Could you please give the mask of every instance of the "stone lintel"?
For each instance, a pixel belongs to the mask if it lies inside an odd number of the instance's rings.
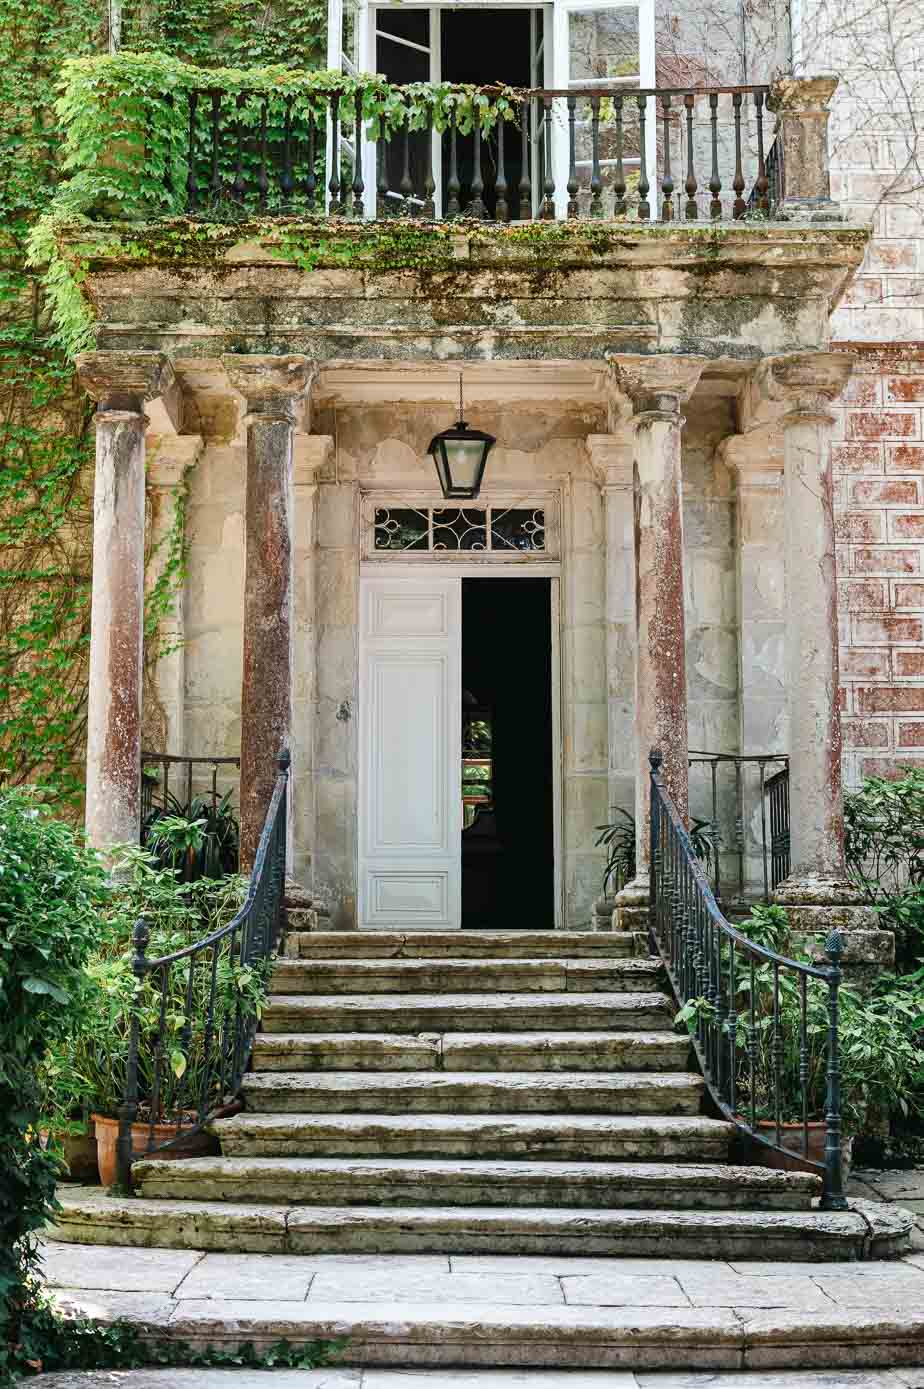
[[[149,488],[171,488],[180,484],[186,471],[198,461],[204,446],[202,434],[178,434],[157,438],[149,444],[146,460],[146,483]]]
[[[809,352],[788,354],[763,359],[755,374],[755,385],[761,402],[772,406],[777,405],[780,416],[790,419],[802,417],[830,418],[830,403],[842,393],[850,377],[855,359],[854,354],[834,352]]]
[[[826,75],[805,78],[787,75],[778,78],[773,82],[767,103],[770,110],[798,113],[802,115],[827,115],[830,101],[839,83],[838,76]]]
[[[631,489],[633,484],[633,449],[631,433],[624,430],[622,434],[588,435],[586,441],[591,469],[597,482],[602,488]]]
[[[294,419],[294,402],[309,390],[317,368],[312,359],[300,354],[283,355],[271,354],[223,354],[222,361],[231,385],[244,399],[250,412],[265,414],[284,414]]]
[[[708,361],[707,357],[666,353],[650,354],[607,354],[607,361],[613,366],[617,387],[631,399],[636,414],[651,410],[666,410],[676,412],[693,392]]]
[[[77,372],[82,386],[102,411],[116,410],[140,413],[147,402],[161,399],[168,428],[178,431],[181,427],[182,405],[180,393],[171,362],[165,353],[152,350],[130,350],[91,351],[79,354],[76,359]]]
[[[308,435],[296,432],[293,442],[293,486],[313,486],[317,479],[317,475],[332,460],[334,452],[334,441],[331,435]]]

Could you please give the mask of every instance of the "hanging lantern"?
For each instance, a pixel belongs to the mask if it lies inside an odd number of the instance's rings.
[[[469,428],[463,417],[462,377],[460,373],[459,383],[460,405],[459,420],[455,426],[436,435],[431,442],[428,450],[434,460],[443,496],[448,499],[475,499],[479,494],[488,455],[497,440],[489,434]]]

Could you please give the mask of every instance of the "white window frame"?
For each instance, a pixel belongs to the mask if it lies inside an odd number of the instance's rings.
[[[639,79],[642,89],[655,87],[655,25],[654,0],[559,0],[537,5],[534,0],[468,0],[472,9],[527,9],[533,17],[541,8],[544,17],[542,45],[537,44],[537,24],[530,24],[530,64],[536,85],[565,91],[570,85],[569,19],[571,12],[623,8],[637,9],[639,30]],[[328,67],[336,71],[376,71],[377,33],[376,15],[379,9],[395,10],[396,0],[355,0],[355,48],[352,56],[342,51],[344,0],[328,0]],[[557,217],[566,216],[569,155],[567,121],[559,114],[552,124],[552,166],[556,189],[555,201]],[[429,10],[430,82],[441,81],[441,10],[458,8],[458,0],[397,0],[398,8]],[[365,215],[371,220],[376,215],[376,146],[369,140],[364,142],[363,170]],[[656,112],[652,109],[646,128],[646,154],[650,182],[656,184]],[[434,197],[437,218],[442,215],[441,135],[433,133],[433,169],[436,186]],[[543,176],[537,165],[538,140],[533,139],[534,161],[531,173],[534,197],[533,216],[537,214]],[[328,134],[325,184],[330,182],[331,142]],[[538,67],[543,66],[540,84]]]
[[[570,15],[575,12],[627,8],[638,10],[639,50],[639,84],[642,89],[655,88],[655,23],[654,0],[553,0],[553,71],[551,85],[554,89],[565,90],[572,86],[579,92],[583,84],[579,82],[572,84],[570,78],[570,45],[569,41]],[[568,203],[569,145],[567,124],[563,118],[553,122],[552,151],[556,214],[560,219],[566,216]],[[656,163],[656,112],[651,108],[646,127],[646,159],[649,180],[654,187]],[[614,90],[621,84],[613,82]]]
[[[471,501],[456,500],[448,501],[436,492],[399,491],[392,490],[364,490],[361,499],[361,559],[389,565],[397,563],[492,565],[557,565],[560,557],[560,491],[495,492]],[[450,510],[485,511],[489,508],[498,513],[513,509],[542,511],[544,515],[544,548],[533,551],[517,551],[508,549],[468,550],[375,550],[375,512],[380,509]]]

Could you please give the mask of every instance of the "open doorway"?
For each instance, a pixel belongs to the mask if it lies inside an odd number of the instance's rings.
[[[555,928],[554,891],[551,582],[548,578],[474,579],[462,579],[462,926],[468,928]]]
[[[496,82],[519,88],[528,88],[535,83],[531,76],[531,15],[527,9],[447,9],[441,15],[441,74],[444,82],[483,86]],[[508,190],[508,205],[518,206],[517,192],[522,174],[522,146],[518,124],[510,124],[505,131],[504,150],[504,169]],[[482,196],[490,219],[496,216],[497,132],[493,131],[481,142],[482,178],[485,187]],[[457,152],[461,207],[466,209],[472,197],[474,136],[459,134]],[[444,139],[442,151],[442,186],[445,191],[450,184],[449,141]],[[542,23],[540,10],[532,23]]]

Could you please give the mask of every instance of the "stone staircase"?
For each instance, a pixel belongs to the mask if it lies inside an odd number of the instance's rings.
[[[860,1210],[824,1214],[813,1207],[821,1185],[816,1177],[728,1163],[734,1126],[703,1114],[703,1079],[691,1069],[688,1040],[675,1034],[660,963],[644,954],[645,939],[632,933],[506,932],[335,932],[301,928],[316,921],[305,908],[293,908],[238,1115],[214,1123],[222,1155],[174,1162],[154,1158],[136,1164],[136,1198],[106,1197],[86,1189],[63,1189],[56,1238],[73,1242],[265,1253],[489,1253],[820,1261],[891,1257],[904,1249],[908,1230]]]

